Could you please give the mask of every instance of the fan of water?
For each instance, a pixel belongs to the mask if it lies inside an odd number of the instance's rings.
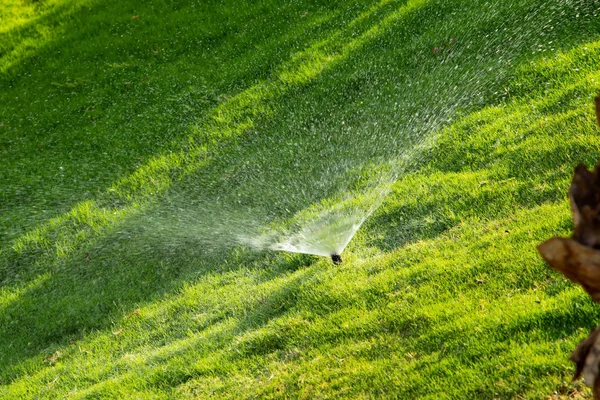
[[[368,29],[360,35],[344,38],[335,34],[331,39],[339,48],[330,56],[324,41],[297,54],[289,66],[284,65],[274,82],[255,88],[231,101],[233,108],[249,99],[258,103],[249,112],[252,117],[268,111],[278,117],[243,136],[243,140],[224,145],[200,174],[196,174],[165,202],[159,225],[169,226],[174,235],[186,235],[203,238],[207,246],[239,243],[255,248],[329,256],[341,254],[366,219],[374,212],[397,179],[424,159],[438,132],[461,112],[468,112],[491,103],[503,101],[506,94],[502,89],[517,63],[545,49],[551,52],[554,32],[543,28],[550,18],[558,20],[586,12],[581,2],[549,2],[527,15],[528,24],[516,24],[494,15],[503,5],[492,2],[482,16],[481,29],[492,30],[483,41],[474,27],[460,25],[460,13],[450,13],[452,32],[440,37],[438,47],[432,48],[419,37],[405,39],[406,50],[395,59],[393,51],[384,52],[388,58],[382,61],[376,51],[364,52],[370,59],[352,58],[354,53],[376,39],[393,43],[395,39],[385,37],[385,29]],[[316,87],[287,99],[282,96],[280,107],[267,96],[261,101],[262,92],[284,93],[293,85],[304,85],[308,82]],[[392,33],[397,28],[393,12],[380,23]],[[306,61],[306,68],[298,70],[297,63]],[[349,78],[342,81],[335,74]],[[245,129],[241,126],[227,129]]]
[[[363,204],[352,207],[344,207],[336,206],[330,209],[316,212],[311,216],[296,219],[292,225],[286,229],[273,229],[261,236],[254,238],[241,236],[240,241],[252,247],[259,248],[267,248],[273,250],[327,256],[340,256],[343,251],[361,225],[372,212],[384,194],[379,192],[379,196],[363,200]]]

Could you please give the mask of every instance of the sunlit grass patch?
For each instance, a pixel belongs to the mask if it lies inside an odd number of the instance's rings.
[[[90,1],[78,1],[80,2],[58,0],[42,1],[24,1],[4,0],[0,5],[0,17],[2,21],[0,28],[0,75],[14,73],[13,69],[20,63],[31,57],[44,52],[44,48],[48,43],[58,39],[65,34],[67,28],[65,21],[85,7],[89,7],[94,2]]]

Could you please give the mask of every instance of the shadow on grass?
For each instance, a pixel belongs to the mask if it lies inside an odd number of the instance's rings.
[[[126,217],[126,222],[111,220],[100,222],[100,229],[94,228],[81,215],[74,218],[69,217],[51,225],[26,245],[23,251],[15,252],[10,249],[2,253],[2,281],[5,288],[12,288],[14,292],[3,307],[2,314],[1,350],[4,376],[2,381],[9,381],[19,374],[13,367],[23,360],[38,354],[52,344],[76,340],[90,330],[103,329],[124,311],[142,303],[156,300],[185,281],[221,269],[241,267],[231,259],[231,251],[216,246],[206,253],[196,242],[183,239],[175,243],[167,239],[138,235],[136,217]],[[66,241],[66,253],[58,248],[58,237]],[[305,263],[295,261],[286,266],[286,270]],[[294,260],[313,260],[309,257],[294,256]],[[247,130],[241,123],[238,129]],[[247,257],[239,263],[249,262]],[[223,141],[234,140],[234,136]],[[111,208],[104,211],[111,214]]]
[[[152,5],[92,1],[89,5],[57,6],[13,33],[27,46],[35,29],[51,32],[49,38],[11,68],[13,72],[1,78],[7,89],[0,94],[5,114],[0,113],[0,147],[7,150],[0,176],[5,185],[0,195],[0,241],[3,245],[75,207],[78,202],[94,199],[111,205],[111,196],[105,193],[121,177],[129,176],[155,155],[187,147],[193,128],[214,117],[215,110],[222,111],[229,98],[254,86],[258,80],[268,80],[298,47],[310,46],[339,29],[331,18],[336,15],[343,23],[361,9],[338,9],[313,4],[300,10],[311,13],[304,18],[295,18],[263,4],[203,4],[191,12],[185,9],[174,12],[170,6],[162,5],[170,11],[167,19]],[[184,33],[168,34],[176,25]],[[130,19],[134,11],[143,15],[138,19]],[[301,12],[295,7],[287,11],[293,15]],[[270,20],[266,27],[262,19]]]
[[[52,346],[81,338],[83,334],[92,330],[106,330],[114,320],[129,312],[138,305],[155,301],[187,281],[191,281],[209,273],[218,273],[248,265],[272,266],[267,255],[244,253],[242,257],[235,256],[236,251],[220,248],[202,249],[194,239],[165,240],[146,235],[138,229],[136,217],[132,217],[121,225],[112,223],[100,236],[93,232],[89,241],[76,242],[78,231],[69,236],[76,244],[66,256],[58,256],[42,247],[24,253],[19,260],[7,255],[1,281],[8,286],[14,283],[23,287],[1,312],[0,335],[0,352],[2,356],[3,374],[2,380],[8,382],[27,370],[26,359],[39,361],[40,353]],[[286,311],[290,306],[279,308],[275,303],[283,301],[292,305],[296,289],[295,284],[274,294],[264,308],[258,307],[247,322],[251,326],[263,324]],[[379,245],[383,248],[396,241],[437,236],[456,219],[448,219],[409,236],[397,235],[391,230],[384,232],[385,239]],[[384,225],[398,215],[410,217],[414,220],[428,215],[435,206],[433,202],[425,205],[400,208],[391,216],[381,216],[382,220],[375,219],[372,223]],[[294,88],[302,87],[320,74],[328,64],[321,60],[321,56],[330,56],[329,51],[318,53],[313,71],[308,71],[308,75],[288,76]],[[291,262],[283,262],[279,270],[274,269],[273,276],[310,265],[315,258],[303,256],[293,256]],[[239,134],[248,132],[248,128],[237,120],[232,137],[218,143],[219,148],[213,155],[228,154]],[[271,347],[280,348],[281,344],[268,339],[248,346],[246,353],[267,351]],[[348,89],[356,99],[361,88],[369,86],[356,80],[349,83]],[[189,195],[198,193],[196,186],[192,191],[176,185],[164,191],[181,191]],[[268,120],[270,115],[251,107],[250,114]],[[408,320],[398,326],[399,331],[403,331],[420,322]],[[211,169],[202,165],[195,172],[203,173]],[[215,175],[224,165],[213,164]],[[428,9],[422,12],[435,10],[435,5],[428,5]],[[20,274],[27,277],[25,282],[20,282]],[[247,185],[250,191],[255,190],[257,186]],[[279,158],[275,157],[266,161],[277,162]],[[52,244],[52,233],[46,239]],[[341,49],[350,53],[355,48]],[[275,197],[282,192],[268,193]],[[293,79],[299,79],[299,84],[295,85]],[[342,91],[337,99],[345,97]],[[228,175],[218,175],[217,180]],[[346,61],[341,55],[338,61]]]
[[[15,299],[4,304],[0,312],[0,356],[2,364],[2,382],[9,382],[27,369],[27,363],[19,367],[20,362],[32,357],[50,356],[56,345],[70,343],[93,331],[106,329],[136,308],[148,303],[158,301],[181,287],[183,283],[196,280],[207,274],[220,274],[239,269],[269,268],[269,279],[307,266],[314,262],[315,257],[299,255],[266,254],[239,249],[205,248],[203,243],[193,240],[180,240],[176,242],[161,237],[149,236],[132,221],[128,221],[125,225],[88,244],[83,248],[72,253],[68,259],[59,259],[54,266],[54,270],[21,291]]]

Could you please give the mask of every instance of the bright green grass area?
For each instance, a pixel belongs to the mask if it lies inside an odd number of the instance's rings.
[[[592,166],[599,158],[600,139],[591,100],[600,88],[600,24],[597,1],[476,1],[288,2],[182,2],[22,1],[0,0],[0,398],[384,398],[534,398],[591,396],[580,384],[569,383],[572,367],[567,360],[570,351],[600,320],[599,310],[582,291],[545,267],[534,247],[552,235],[569,235],[571,224],[566,193],[573,167],[580,161]],[[426,143],[403,170],[380,208],[370,217],[344,253],[344,264],[334,267],[329,259],[248,249],[226,241],[227,233],[260,222],[284,225],[287,217],[367,187],[369,181],[420,143]],[[174,207],[196,215],[183,229],[147,224],[151,216]]]

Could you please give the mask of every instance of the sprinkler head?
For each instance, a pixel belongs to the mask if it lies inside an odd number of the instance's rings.
[[[332,260],[335,265],[338,265],[342,263],[342,259],[340,255],[336,254],[332,254],[331,257]]]

